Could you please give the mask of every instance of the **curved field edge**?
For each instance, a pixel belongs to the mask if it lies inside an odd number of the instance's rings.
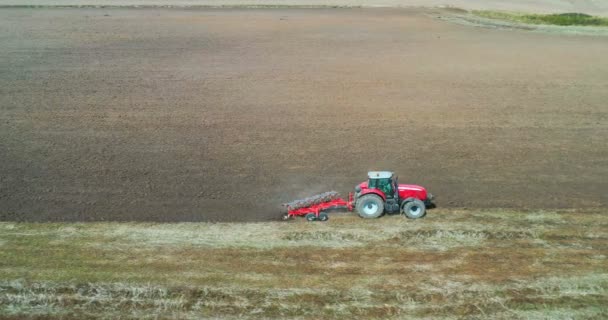
[[[540,14],[525,12],[492,11],[488,10],[476,10],[468,11],[456,8],[452,8],[435,13],[433,16],[439,19],[464,25],[497,29],[509,29],[558,34],[597,36],[608,36],[608,18],[600,16],[593,16],[580,13],[572,13]]]
[[[314,7],[380,7],[405,8],[409,7],[446,8],[461,8],[469,10],[504,10],[541,13],[554,12],[580,12],[608,16],[608,5],[601,2],[577,1],[535,0],[506,2],[501,0],[381,0],[369,1],[335,0],[331,1],[321,0],[169,0],[40,0],[0,0],[0,6],[13,7],[150,7],[231,7],[238,8],[261,7],[269,8]]]
[[[249,318],[415,317],[424,318],[567,318],[588,319],[608,317],[608,270],[605,265],[608,254],[608,220],[605,209],[578,211],[444,210],[432,210],[425,219],[407,220],[395,215],[371,221],[347,215],[333,215],[328,223],[308,223],[301,219],[285,223],[95,223],[58,224],[0,223],[0,318],[43,317],[92,318],[196,318],[200,317]]]
[[[604,27],[608,26],[608,18],[595,16],[579,13],[546,14],[514,13],[498,11],[488,11],[476,10],[471,12],[478,16],[487,18],[519,22],[529,24],[567,26],[597,26]]]

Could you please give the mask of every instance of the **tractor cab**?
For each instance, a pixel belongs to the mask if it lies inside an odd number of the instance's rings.
[[[368,173],[368,181],[367,185],[368,189],[376,189],[382,192],[385,196],[385,198],[392,199],[398,199],[398,192],[397,176],[393,172],[385,171],[373,171]]]

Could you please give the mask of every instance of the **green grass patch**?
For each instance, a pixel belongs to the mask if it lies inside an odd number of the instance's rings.
[[[593,16],[582,13],[543,14],[534,14],[514,13],[495,11],[473,11],[474,14],[486,18],[503,20],[531,24],[538,24],[564,26],[608,26],[608,18]]]

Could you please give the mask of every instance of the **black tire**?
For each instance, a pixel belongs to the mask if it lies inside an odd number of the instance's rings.
[[[366,219],[378,218],[383,214],[384,210],[384,204],[382,200],[379,196],[370,194],[360,197],[356,202],[356,209],[359,216]]]
[[[307,213],[305,217],[307,221],[313,221],[317,220],[317,218],[315,214],[313,213],[309,213],[308,215]]]
[[[424,217],[426,213],[426,208],[425,203],[417,199],[414,200],[406,202],[402,205],[402,213],[408,218],[412,219],[416,219]]]
[[[329,220],[329,216],[325,213],[320,213],[318,217],[318,220],[321,221],[325,221]]]

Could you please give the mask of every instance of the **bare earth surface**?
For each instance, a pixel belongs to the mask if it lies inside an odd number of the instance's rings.
[[[251,221],[277,218],[279,203],[333,189],[345,194],[373,168],[398,171],[402,182],[422,184],[438,196],[439,207],[533,207],[537,208],[602,207],[608,206],[608,42],[605,37],[573,36],[487,29],[453,24],[434,18],[442,12],[427,9],[1,9],[0,20],[0,220],[62,220]]]

